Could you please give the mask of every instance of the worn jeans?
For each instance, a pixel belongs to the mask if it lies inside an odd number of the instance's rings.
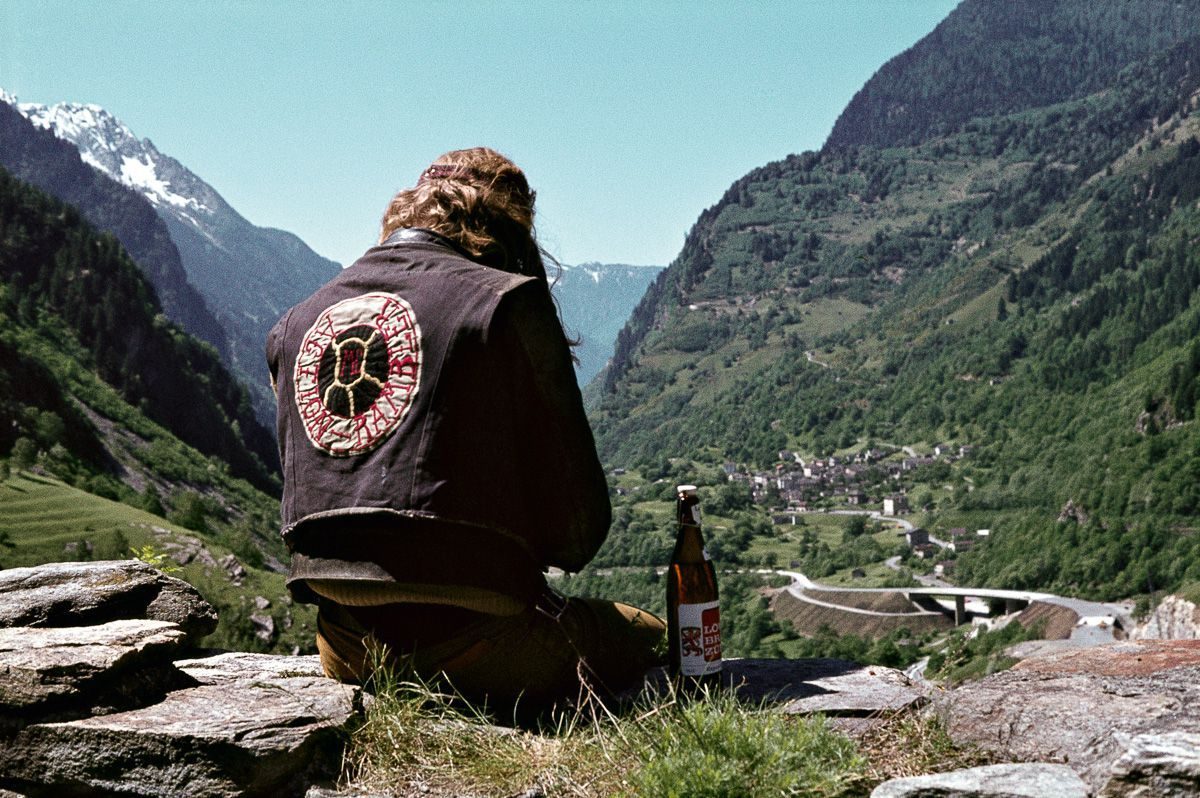
[[[630,605],[596,599],[566,598],[549,589],[535,604],[516,616],[493,616],[413,604],[393,604],[370,607],[348,607],[326,600],[319,607],[317,644],[325,674],[344,681],[363,682],[381,651],[388,665],[409,668],[420,679],[431,681],[444,678],[455,691],[476,704],[482,703],[501,717],[510,713],[526,717],[577,699],[588,689],[605,699],[640,684],[648,669],[660,663],[665,624],[660,618]]]

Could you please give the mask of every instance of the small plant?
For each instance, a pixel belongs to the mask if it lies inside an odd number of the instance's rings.
[[[628,777],[635,795],[707,797],[808,796],[819,798],[864,794],[866,762],[853,741],[831,729],[823,717],[788,717],[766,708],[744,705],[729,691],[703,695],[699,700],[673,700],[650,708],[637,718],[617,723],[628,754],[637,764]]]
[[[129,552],[133,557],[159,570],[165,574],[172,574],[181,572],[182,568],[169,558],[167,554],[158,551],[151,545],[147,544],[140,547],[132,547]]]

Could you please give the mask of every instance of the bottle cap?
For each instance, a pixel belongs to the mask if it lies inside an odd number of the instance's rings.
[[[693,485],[680,485],[676,487],[677,494],[683,494],[694,493],[697,491],[697,487]]]

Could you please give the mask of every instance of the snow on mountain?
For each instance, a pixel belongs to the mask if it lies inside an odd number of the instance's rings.
[[[169,208],[175,217],[193,226],[210,238],[202,219],[219,213],[234,212],[214,190],[174,159],[161,153],[149,139],[140,139],[122,122],[103,108],[94,104],[61,103],[51,106],[29,103],[16,103],[17,109],[34,124],[75,145],[84,161],[116,181],[139,191],[158,209]]]
[[[281,231],[255,227],[239,215],[214,189],[172,157],[161,153],[149,139],[139,139],[132,130],[103,108],[92,104],[61,103],[52,106],[8,101],[35,124],[76,145],[84,161],[115,180],[144,194],[167,224],[189,277],[229,332],[236,371],[256,395],[256,406],[264,420],[274,411],[262,366],[262,343],[270,327],[281,313],[337,273],[339,266],[316,255],[295,236]],[[661,267],[587,263],[563,267],[554,286],[568,330],[581,338],[577,375],[581,384],[590,380],[610,358],[617,333]]]
[[[578,265],[563,265],[556,281],[553,267],[549,270],[553,292],[558,301],[568,333],[581,339],[575,353],[579,361],[576,372],[579,385],[586,384],[599,373],[612,354],[617,336],[649,285],[662,270],[661,266],[638,266],[619,264],[604,264],[591,262]]]
[[[266,334],[280,315],[340,271],[340,265],[316,254],[297,237],[289,232],[254,226],[226,202],[216,190],[174,158],[159,151],[148,137],[139,139],[130,128],[106,110],[95,104],[61,103],[50,106],[9,101],[36,126],[52,131],[56,136],[73,144],[85,162],[114,180],[143,194],[167,225],[173,243],[178,248],[189,282],[197,288],[228,333],[234,370],[252,392],[260,418],[266,421],[274,417],[274,400],[268,384],[262,352]]]

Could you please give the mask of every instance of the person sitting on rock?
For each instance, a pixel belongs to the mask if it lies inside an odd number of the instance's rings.
[[[423,172],[415,186],[398,192],[384,214],[380,243],[306,300],[289,310],[269,333],[266,353],[278,400],[278,439],[283,470],[282,533],[293,555],[287,584],[296,599],[318,604],[316,643],[326,674],[347,681],[365,681],[380,653],[428,680],[443,675],[460,694],[505,712],[514,707],[536,712],[578,695],[584,684],[604,695],[635,685],[656,661],[665,624],[645,611],[619,603],[564,597],[546,585],[545,570],[577,571],[592,559],[606,536],[611,514],[608,490],[574,376],[569,341],[559,320],[533,227],[535,195],[519,167],[492,149],[478,148],[445,153]]]

